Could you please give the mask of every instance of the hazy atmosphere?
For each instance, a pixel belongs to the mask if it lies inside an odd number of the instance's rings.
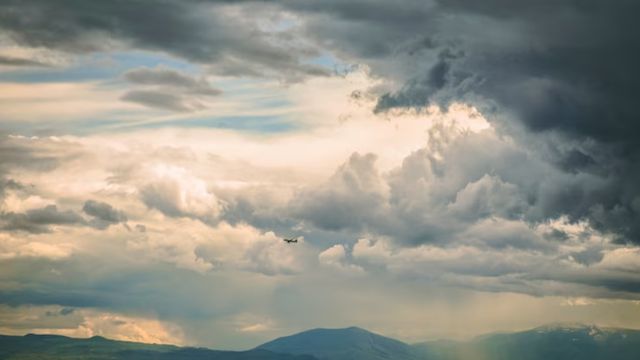
[[[411,343],[434,339],[466,339],[485,333],[524,330],[558,321],[640,329],[640,108],[640,43],[636,32],[639,1],[385,0],[284,0],[280,1],[148,0],[0,0],[0,334],[18,335],[35,333],[212,347],[219,349],[247,349],[279,336],[317,327],[361,327]]]

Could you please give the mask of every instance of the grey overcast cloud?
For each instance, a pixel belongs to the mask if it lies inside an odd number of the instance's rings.
[[[554,322],[576,322],[640,329],[640,108],[640,43],[636,29],[640,1],[408,0],[157,1],[0,0],[0,334],[43,333],[244,350],[274,338],[315,327],[363,327],[410,343],[438,338],[465,339],[490,332],[523,330]],[[282,238],[298,238],[298,243],[284,243]]]

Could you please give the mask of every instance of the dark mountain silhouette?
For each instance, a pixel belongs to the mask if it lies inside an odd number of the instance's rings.
[[[415,344],[414,348],[420,351],[425,359],[450,360],[464,360],[468,359],[483,360],[569,360],[573,359],[588,360],[629,360],[640,359],[640,331],[634,330],[603,328],[587,325],[552,325],[515,333],[495,334],[482,336],[468,342],[437,341]]]
[[[0,336],[0,359],[16,359],[24,360],[28,359],[51,360],[138,360],[208,360],[212,359],[221,360],[316,360],[309,356],[300,356],[274,353],[266,350],[234,351],[218,351],[201,348],[185,348],[169,345],[146,344],[111,340],[98,336],[86,339],[78,339],[55,335],[30,335],[23,336]]]
[[[284,337],[279,338],[259,346],[255,349],[263,349],[279,353],[300,354],[312,355],[321,360],[358,360],[362,359],[373,360],[383,359],[406,360],[422,359],[421,354],[413,347],[400,341],[372,333],[357,327],[352,327],[341,329],[315,329]]]
[[[521,332],[485,335],[466,342],[460,342],[444,340],[427,342],[411,345],[355,327],[343,329],[315,329],[276,339],[248,351],[219,351],[202,348],[193,348],[109,340],[101,337],[78,339],[54,335],[0,336],[0,359],[15,360],[21,359],[68,360],[84,359],[93,360],[260,360],[394,360],[532,360],[640,360],[640,330],[614,329],[583,325],[553,325]]]

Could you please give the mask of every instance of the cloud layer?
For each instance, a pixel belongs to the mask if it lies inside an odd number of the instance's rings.
[[[420,336],[468,336],[484,331],[515,329],[558,318],[639,327],[640,271],[640,148],[637,140],[638,48],[632,28],[639,5],[631,1],[485,1],[447,0],[363,1],[73,1],[6,1],[0,5],[0,116],[0,268],[0,328],[16,334],[26,329],[77,335],[107,334],[126,339],[240,347],[305,327],[359,325],[418,341]],[[489,319],[481,317],[492,304],[505,305]],[[443,324],[441,332],[423,329],[433,322]],[[284,244],[282,237],[299,237],[298,244]]]

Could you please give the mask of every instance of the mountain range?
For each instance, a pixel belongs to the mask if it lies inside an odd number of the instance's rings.
[[[199,348],[117,341],[97,336],[86,339],[78,339],[55,335],[0,336],[0,359],[58,359],[62,360],[81,359],[202,360],[206,359],[229,360],[450,360],[594,360],[640,360],[640,330],[616,329],[582,325],[557,325],[543,327],[521,332],[485,335],[463,342],[441,340],[409,344],[355,327],[340,329],[315,329],[279,338],[247,351],[222,351]]]

